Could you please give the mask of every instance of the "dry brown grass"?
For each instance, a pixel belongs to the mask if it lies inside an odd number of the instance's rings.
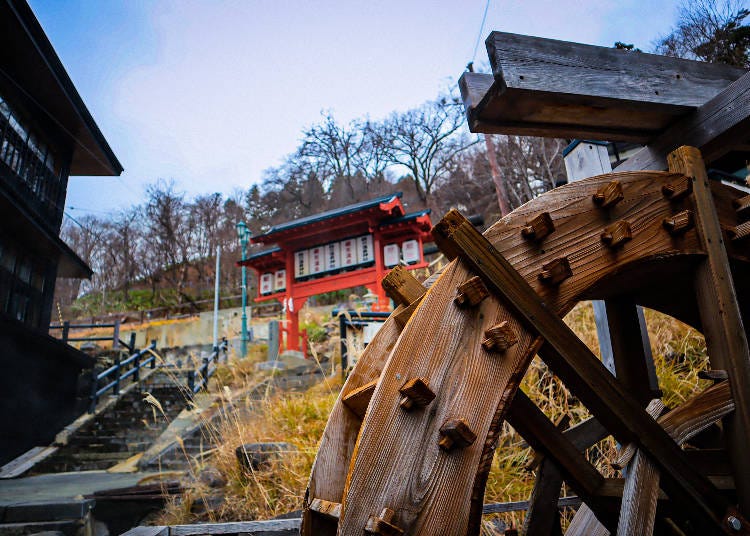
[[[170,504],[159,523],[191,522],[198,518],[222,521],[267,518],[300,508],[310,470],[322,432],[341,385],[340,381],[331,378],[303,393],[266,392],[260,400],[233,401],[234,409],[214,428],[218,447],[207,463],[220,471],[226,480],[223,505],[200,517],[191,512],[191,505],[205,499],[207,489],[199,487],[190,490],[183,499]],[[697,378],[697,372],[707,367],[704,339],[699,333],[671,318],[652,311],[645,312],[664,403],[670,406],[677,405],[708,385]],[[532,452],[522,446],[522,440],[506,422],[501,435],[485,493],[486,503],[527,500],[533,486],[534,474],[523,469]],[[589,413],[567,390],[538,358],[533,361],[521,387],[553,421],[564,413],[571,414],[573,425],[588,417]],[[234,450],[240,443],[269,442],[290,442],[296,449],[286,453],[268,467],[248,474],[238,468]],[[598,355],[598,346],[591,304],[581,303],[566,317],[566,321],[582,340]],[[264,381],[246,363],[239,363],[220,373],[223,383],[235,386]],[[590,449],[587,454],[590,460],[608,476],[615,474],[609,465],[615,454],[615,442],[610,438]],[[522,524],[524,512],[502,515],[506,523]],[[572,494],[572,490],[564,489],[563,494]]]

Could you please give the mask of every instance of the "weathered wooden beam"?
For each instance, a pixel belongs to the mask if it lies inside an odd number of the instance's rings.
[[[473,131],[542,136],[587,138],[644,142],[652,138],[676,119],[710,100],[745,72],[740,69],[725,66],[642,53],[635,54],[615,49],[493,31],[486,43],[495,79],[488,88],[486,78],[466,75],[460,84],[467,109],[470,127]]]
[[[618,126],[614,121],[612,126],[603,125],[601,121],[591,124],[575,121],[567,116],[575,115],[585,118],[602,117],[601,111],[595,114],[593,109],[577,110],[575,105],[563,102],[556,103],[549,115],[569,119],[571,123],[549,122],[530,122],[517,118],[510,120],[501,120],[497,118],[505,111],[497,94],[498,89],[491,74],[467,73],[462,74],[459,80],[459,87],[462,97],[470,130],[479,133],[551,137],[616,140],[644,143],[653,137],[656,131],[643,127],[650,121],[642,111],[639,115],[642,122],[632,120],[635,113],[632,109],[625,119],[630,126],[626,129]]]
[[[648,338],[643,319],[643,312],[633,303],[627,300],[619,299],[605,300],[606,315],[610,333],[610,339],[616,374],[619,382],[628,389],[638,402],[644,407],[653,396],[658,388],[658,383],[652,379],[653,360],[648,343]]]
[[[635,441],[655,459],[662,470],[670,496],[685,503],[685,513],[707,528],[724,527],[729,505],[710,482],[691,467],[676,444],[666,433],[640,406],[636,399],[624,389],[578,337],[542,302],[537,294],[504,257],[457,211],[452,210],[433,228],[433,235],[439,246],[450,252],[461,252],[462,259],[477,273],[483,276],[489,288],[511,304],[531,329],[535,330],[546,341],[538,353],[550,367],[596,416],[621,442]]]
[[[691,147],[681,147],[668,156],[670,170],[680,172],[692,178],[695,206],[695,223],[707,254],[707,259],[697,267],[695,288],[708,355],[713,369],[726,369],[737,409],[727,420],[727,446],[734,469],[740,508],[744,515],[750,515],[750,459],[747,455],[747,448],[750,443],[750,350],[733,282],[726,250],[704,163],[698,150]]]
[[[699,148],[705,161],[710,163],[725,154],[727,150],[737,143],[745,142],[750,134],[750,72],[731,84],[723,91],[709,101],[668,128],[641,150],[617,167],[616,171],[655,169],[667,169],[667,154],[682,145],[688,145]]]
[[[700,106],[744,74],[745,70],[722,64],[701,62],[660,55],[644,53],[634,54],[625,50],[495,31],[485,40],[495,81],[510,89],[568,95],[582,95],[589,99],[599,97],[638,102],[691,107]]]
[[[524,521],[523,534],[527,536],[549,536],[554,533],[561,534],[560,518],[557,505],[563,480],[563,476],[552,460],[546,458],[541,461],[536,473],[535,482],[529,501],[529,508]]]

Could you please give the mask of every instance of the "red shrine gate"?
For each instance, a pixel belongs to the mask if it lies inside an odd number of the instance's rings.
[[[251,255],[238,263],[255,269],[259,280],[257,302],[278,299],[284,306],[288,323],[287,348],[299,350],[299,311],[310,296],[360,286],[366,287],[379,298],[373,309],[384,311],[390,309],[390,302],[379,283],[392,267],[403,262],[411,269],[427,267],[423,254],[423,241],[431,239],[429,210],[406,214],[399,193],[355,204],[274,226],[266,233],[252,238],[252,243],[268,245],[277,244],[275,248]]]

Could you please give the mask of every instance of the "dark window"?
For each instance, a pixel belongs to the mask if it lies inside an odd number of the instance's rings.
[[[54,222],[61,214],[62,207],[57,206],[61,188],[62,176],[61,171],[55,164],[55,159],[49,147],[38,133],[34,132],[0,95],[0,175],[12,175],[15,179],[12,185],[45,219],[51,218]]]
[[[38,327],[42,317],[42,311],[44,304],[44,289],[48,264],[45,259],[22,253],[9,242],[0,237],[0,311],[22,322],[34,327]]]

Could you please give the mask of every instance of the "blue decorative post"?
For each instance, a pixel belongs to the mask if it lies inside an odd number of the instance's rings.
[[[246,310],[247,302],[247,268],[243,265],[241,269],[242,287],[242,307],[241,330],[241,347],[240,351],[242,359],[247,356],[247,351],[248,335]],[[247,252],[247,248],[251,234],[246,224],[242,220],[236,224],[237,230],[242,252],[242,261],[246,260]]]

